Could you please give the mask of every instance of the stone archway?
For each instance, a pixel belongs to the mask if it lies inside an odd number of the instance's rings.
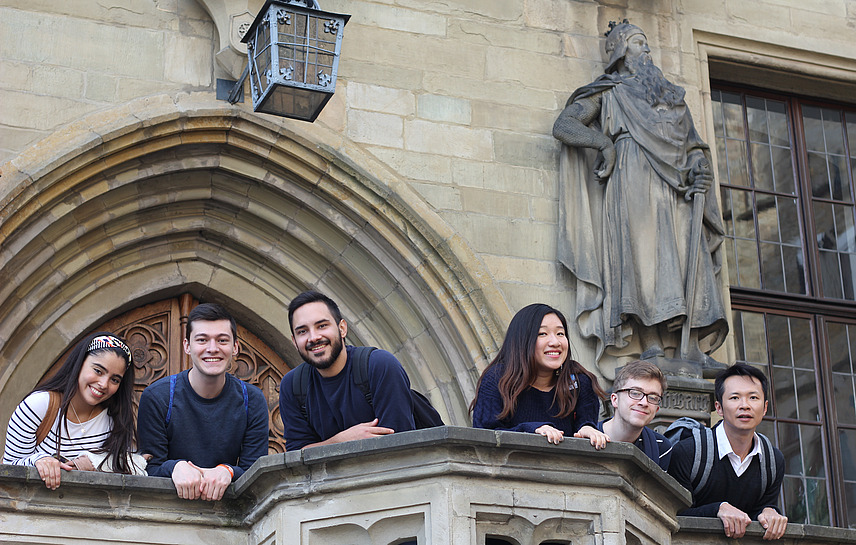
[[[0,408],[7,415],[59,354],[94,326],[135,307],[188,292],[198,299],[226,304],[239,321],[282,356],[289,346],[286,305],[295,294],[313,286],[337,298],[350,325],[352,343],[382,346],[399,356],[415,387],[427,393],[449,423],[465,424],[478,373],[501,342],[500,317],[508,316],[508,308],[483,266],[460,239],[403,183],[383,169],[364,170],[352,155],[348,162],[324,145],[314,144],[252,114],[203,104],[179,111],[174,103],[142,101],[87,120],[51,137],[3,168],[0,202]]]

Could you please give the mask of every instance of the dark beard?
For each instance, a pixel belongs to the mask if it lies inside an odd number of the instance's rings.
[[[343,341],[341,337],[338,337],[330,342],[331,352],[329,358],[319,360],[314,357],[310,350],[317,344],[311,344],[307,343],[303,348],[298,348],[298,351],[303,360],[317,369],[322,370],[330,368],[339,356],[343,348]]]
[[[685,90],[667,80],[660,69],[655,65],[649,55],[645,54],[634,58],[625,57],[624,62],[626,67],[636,76],[637,80],[644,88],[646,92],[646,100],[653,106],[664,104],[669,107],[673,107],[683,102]]]

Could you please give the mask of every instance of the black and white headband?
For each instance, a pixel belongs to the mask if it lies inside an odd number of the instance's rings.
[[[90,343],[87,349],[87,353],[88,353],[109,348],[118,348],[126,354],[129,364],[132,359],[131,352],[128,346],[120,339],[114,336],[102,335],[94,338]]]

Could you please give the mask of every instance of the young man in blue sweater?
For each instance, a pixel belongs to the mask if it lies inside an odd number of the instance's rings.
[[[399,361],[390,353],[384,350],[375,350],[369,355],[367,372],[372,400],[370,404],[353,379],[353,347],[343,345],[348,329],[337,304],[325,295],[311,290],[298,295],[289,305],[289,320],[294,344],[308,366],[303,402],[295,396],[295,381],[299,373],[297,368],[284,376],[280,389],[280,412],[283,423],[287,451],[368,438],[415,429],[409,379]]]
[[[191,359],[192,368],[173,376],[162,378],[145,389],[140,400],[138,416],[138,435],[141,453],[153,455],[146,468],[149,476],[171,477],[180,498],[219,501],[233,479],[239,477],[261,456],[268,453],[268,413],[266,400],[258,387],[247,384],[226,372],[239,350],[235,321],[222,306],[211,304],[200,304],[189,313],[184,349]]]

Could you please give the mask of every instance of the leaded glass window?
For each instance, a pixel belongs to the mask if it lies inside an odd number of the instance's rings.
[[[823,444],[824,427],[817,387],[812,324],[809,317],[735,310],[733,314],[734,332],[739,360],[760,368],[770,379],[767,418],[758,431],[775,441],[785,456],[785,476],[780,501],[790,522],[809,524],[830,525],[830,498]]]
[[[826,339],[829,353],[834,419],[837,428],[833,446],[837,449],[841,463],[841,472],[843,483],[842,494],[842,508],[846,513],[846,517],[852,527],[856,518],[856,412],[856,324],[851,324],[829,321],[826,325]]]
[[[856,108],[783,95],[715,84],[711,94],[718,181],[726,236],[723,246],[731,289],[734,331],[739,360],[763,368],[771,383],[769,410],[761,431],[774,440],[787,458],[781,503],[791,522],[856,527],[856,200],[853,174],[856,169]]]
[[[729,262],[730,285],[802,294],[806,292],[802,254],[802,242],[791,147],[785,102],[716,91],[713,100],[719,175],[724,221],[730,243],[727,247]]]

